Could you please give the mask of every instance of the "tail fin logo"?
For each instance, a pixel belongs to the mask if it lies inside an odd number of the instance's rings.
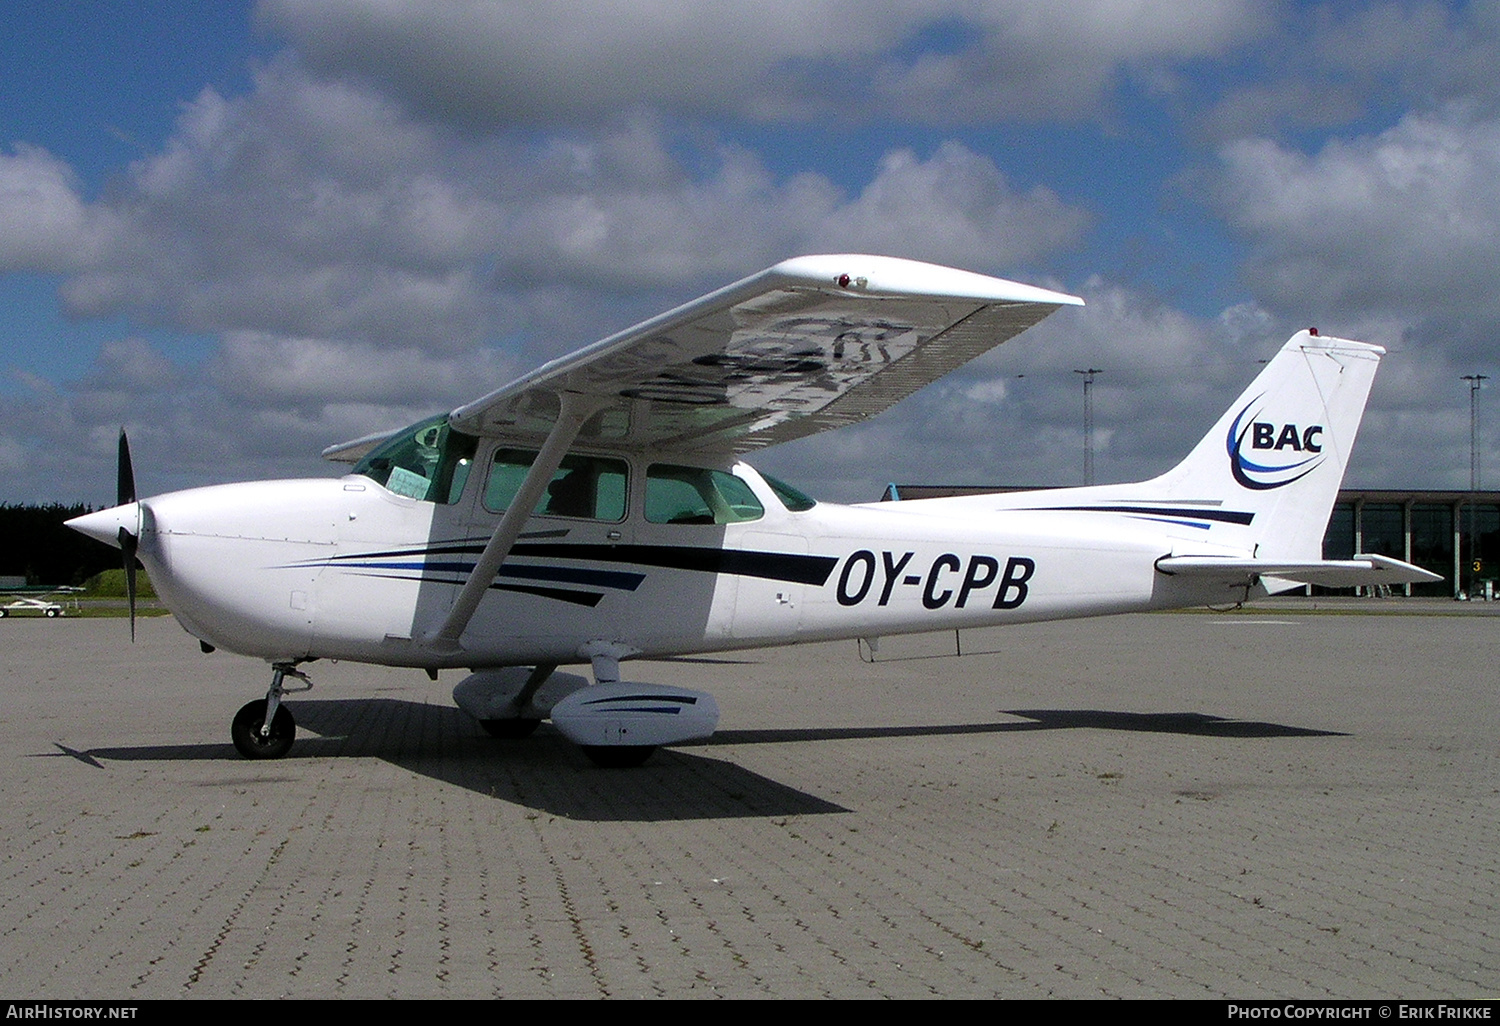
[[[1315,470],[1324,461],[1321,438],[1325,428],[1321,425],[1310,425],[1304,429],[1293,423],[1281,424],[1256,420],[1262,411],[1249,412],[1264,395],[1257,397],[1243,407],[1232,423],[1226,436],[1226,447],[1232,475],[1243,488],[1260,491],[1276,489],[1293,483]],[[1246,441],[1254,454],[1253,460],[1245,455]],[[1289,453],[1304,454],[1304,459],[1291,458]],[[1269,458],[1276,462],[1262,463]]]

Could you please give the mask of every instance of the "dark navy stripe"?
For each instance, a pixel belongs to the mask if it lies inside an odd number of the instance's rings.
[[[713,547],[613,544],[564,544],[518,543],[511,550],[511,555],[554,558],[617,564],[623,563],[718,574],[726,574],[821,586],[825,584],[839,561],[834,557],[802,554],[720,549]],[[345,554],[327,561],[332,565],[379,566],[369,561],[385,558],[427,558],[444,555],[477,555],[483,551],[484,542]],[[623,572],[580,570],[579,573],[616,574],[626,578],[636,576]],[[581,581],[577,583],[596,583],[601,586],[626,587],[623,583],[607,584],[601,580]],[[457,562],[425,565],[457,570]]]
[[[611,706],[611,711],[615,711],[625,713],[652,713],[678,715],[682,710],[678,707],[673,706],[667,707],[634,706],[618,707]]]
[[[1144,519],[1155,522],[1174,524],[1180,526],[1186,526],[1201,530],[1209,530],[1212,526],[1207,523],[1192,521],[1175,519],[1168,517],[1140,516],[1139,519]]]
[[[646,575],[639,573],[583,568],[540,566],[513,566],[506,564],[499,567],[498,576],[613,588],[634,592],[644,580]]]
[[[1251,512],[1212,509],[1208,510],[1191,508],[1134,506],[1118,505],[1120,506],[1093,506],[1039,507],[1026,510],[1039,512],[1054,511],[1110,512],[1140,515],[1180,517],[1223,522],[1240,525],[1250,525],[1255,514]]]
[[[512,551],[516,554],[641,565],[719,574],[726,574],[822,586],[838,563],[836,557],[698,547],[646,545],[566,544],[557,545],[517,544]]]
[[[699,699],[693,696],[666,695],[656,694],[630,694],[591,699],[585,704],[592,705],[615,702],[632,702],[655,701],[674,702],[684,705],[695,705]]]
[[[397,549],[368,552],[348,553],[332,557],[331,561],[435,555],[479,555],[486,546],[488,539],[454,539],[438,542],[432,542],[418,546],[409,546]],[[522,532],[519,536],[519,540],[557,538],[563,537],[571,532],[567,530]]]
[[[593,608],[597,606],[604,596],[603,593],[590,592],[586,593],[534,586],[495,583],[490,585],[490,589],[529,594]]]
[[[499,570],[496,576],[613,588],[630,591],[636,590],[645,578],[644,574],[621,571],[601,570],[586,568],[515,565],[505,564]],[[340,563],[340,567],[385,570],[407,570],[469,574],[475,565],[473,561],[440,561],[415,559],[408,561],[353,561]]]

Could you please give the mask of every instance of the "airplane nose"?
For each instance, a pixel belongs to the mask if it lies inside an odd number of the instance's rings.
[[[141,503],[133,502],[83,515],[67,521],[66,526],[113,547],[119,548],[119,532],[122,527],[133,536],[140,537]]]

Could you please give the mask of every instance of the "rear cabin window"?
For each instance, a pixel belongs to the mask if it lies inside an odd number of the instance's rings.
[[[563,459],[533,511],[534,515],[558,516],[615,522],[624,519],[627,497],[627,469],[623,460],[583,455],[569,455]],[[537,451],[503,448],[495,452],[484,494],[484,507],[493,512],[501,512],[509,507],[537,456]]]
[[[453,504],[461,497],[472,466],[478,439],[450,428],[446,414],[422,422],[398,432],[364,457],[354,468],[353,473],[368,477],[396,494],[433,503]]]
[[[792,486],[768,475],[762,474],[762,478],[789,512],[804,512],[816,506],[816,501]]]
[[[746,483],[734,475],[715,470],[664,464],[653,464],[647,470],[645,505],[645,517],[649,523],[707,525],[736,523],[757,520],[764,516],[764,508]]]

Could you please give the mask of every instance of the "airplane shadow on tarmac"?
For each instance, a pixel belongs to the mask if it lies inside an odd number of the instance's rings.
[[[472,719],[456,708],[388,697],[290,702],[301,734],[285,761],[247,764],[229,744],[154,745],[73,750],[59,744],[57,753],[101,769],[105,762],[180,761],[235,762],[267,770],[303,759],[375,757],[427,777],[550,814],[588,821],[662,821],[839,813],[850,811],[816,796],[785,786],[730,762],[694,753],[692,744],[659,750],[644,767],[627,770],[599,770],[547,723],[525,740],[497,740],[486,736]],[[1027,720],[954,725],[722,730],[701,745],[742,745],[1017,732],[1083,728],[1155,732],[1229,738],[1337,736],[1335,732],[1260,722],[1232,720],[1200,713],[1134,713],[1093,710],[1014,710],[1007,713]]]
[[[748,744],[827,740],[1022,732],[1040,730],[1090,728],[1219,737],[1250,738],[1313,736],[1343,736],[1336,732],[1253,721],[1232,720],[1201,713],[1133,713],[1096,710],[1003,710],[1006,714],[1025,718],[1031,722],[1001,722],[954,725],[746,730],[720,730],[713,735],[712,744]]]

